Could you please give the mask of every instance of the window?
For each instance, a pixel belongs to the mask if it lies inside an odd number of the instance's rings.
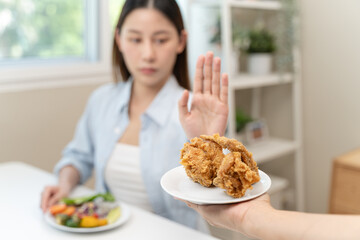
[[[125,0],[0,0],[0,92],[13,91],[19,91],[38,88],[55,87],[111,81],[112,74],[111,69],[111,54],[114,30],[121,10]]]
[[[109,8],[110,20],[112,31],[114,31],[122,9],[123,4],[124,6],[125,0],[110,0],[109,3]]]
[[[0,92],[24,90],[29,89],[64,86],[108,81],[111,76],[110,52],[111,48],[111,33],[108,1],[102,0],[0,0]]]
[[[0,0],[0,63],[7,62],[13,62],[17,60],[39,60],[58,59],[63,58],[67,59],[71,58],[76,59],[88,59],[90,55],[88,47],[87,17],[88,19],[87,11],[90,1],[78,0]]]

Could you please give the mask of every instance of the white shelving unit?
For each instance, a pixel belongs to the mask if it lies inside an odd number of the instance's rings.
[[[293,49],[290,49],[293,55],[294,63],[292,72],[284,73],[279,73],[275,72],[269,75],[263,76],[255,76],[244,73],[233,73],[231,66],[233,48],[232,39],[232,9],[237,8],[264,11],[281,11],[283,7],[280,1],[262,0],[189,0],[188,11],[189,22],[191,25],[191,8],[195,5],[212,8],[219,7],[221,12],[221,31],[223,62],[225,67],[224,72],[229,73],[229,118],[228,133],[229,137],[236,138],[236,124],[235,120],[236,98],[237,91],[246,89],[251,91],[251,114],[254,119],[261,117],[262,102],[261,100],[264,87],[270,87],[275,88],[279,86],[288,85],[291,90],[291,99],[292,105],[289,114],[292,120],[292,139],[287,139],[275,138],[270,136],[269,140],[255,145],[247,145],[248,149],[253,153],[254,158],[261,167],[261,164],[270,162],[279,158],[289,156],[294,162],[294,176],[290,179],[285,179],[287,184],[281,184],[277,182],[278,178],[274,178],[274,185],[287,186],[289,181],[295,183],[292,190],[295,194],[295,208],[300,211],[304,211],[303,168],[302,152],[301,119],[301,87],[300,64],[300,57],[298,47],[294,44]],[[293,22],[295,23],[299,20],[294,16]]]
[[[272,160],[295,152],[298,148],[298,147],[295,141],[288,140],[276,138],[271,138],[266,141],[267,142],[263,142],[256,144],[250,145],[248,146],[248,150],[253,153],[254,158],[258,164],[264,163]]]
[[[277,10],[281,9],[281,4],[277,1],[265,0],[267,1],[251,0],[227,0],[226,3],[229,6],[247,8],[258,9]],[[205,6],[221,6],[223,3],[219,0],[190,0],[191,4],[195,3],[196,4],[201,4]]]
[[[292,74],[288,73],[283,75],[274,74],[263,76],[257,76],[246,74],[233,75],[230,83],[231,85],[231,89],[235,90],[248,89],[263,87],[276,85],[285,84],[293,82],[293,80],[294,76]]]

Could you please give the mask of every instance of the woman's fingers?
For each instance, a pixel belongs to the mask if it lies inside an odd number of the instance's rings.
[[[185,118],[188,113],[188,107],[187,107],[189,96],[189,92],[186,90],[185,90],[182,95],[179,101],[178,102],[179,114],[180,122],[183,122]]]
[[[41,198],[41,202],[40,206],[43,211],[44,212],[45,212],[47,207],[45,206],[47,206],[47,202],[48,194],[45,189],[44,192],[42,194]]]
[[[194,209],[194,210],[198,209],[199,205],[186,201],[187,206]]]
[[[224,90],[226,90],[226,99],[227,97],[227,85],[228,87],[227,78],[226,74],[226,80],[221,79],[222,85],[220,88],[221,64],[221,59],[217,57],[215,59],[212,52],[208,52],[205,57],[202,55],[198,58],[196,66],[195,78],[194,83],[194,93],[200,93],[211,94],[216,96],[222,100]],[[223,88],[224,80],[226,84],[225,89]]]
[[[194,83],[194,93],[202,93],[203,84],[204,74],[203,76],[203,71],[205,59],[206,58],[202,55],[200,55],[197,61],[196,66],[195,76]]]
[[[220,80],[221,62],[220,58],[216,57],[217,58],[214,58],[213,70],[212,81],[212,94],[220,98]]]
[[[63,193],[62,193],[59,191],[55,193],[51,198],[52,199],[49,199],[48,207],[49,207],[56,204],[59,200],[63,198]]]
[[[222,74],[221,84],[221,89],[220,100],[227,105],[228,103],[228,76],[225,72],[224,74]]]
[[[213,54],[212,52],[208,52],[206,55],[205,61],[204,72],[204,93],[209,94],[211,94],[212,90],[211,89],[212,80],[213,62]]]
[[[44,213],[46,211],[49,205],[49,202],[51,198],[54,193],[54,188],[52,187],[46,187],[43,192],[42,195],[41,203],[41,207]]]
[[[194,209],[195,211],[197,209],[199,205],[196,204],[185,200],[174,197],[175,199],[183,202],[187,204],[187,206]]]

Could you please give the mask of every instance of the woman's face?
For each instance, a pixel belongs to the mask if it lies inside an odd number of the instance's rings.
[[[143,84],[149,87],[155,87],[162,86],[167,80],[173,71],[177,56],[184,50],[186,42],[186,36],[184,32],[180,38],[174,25],[158,10],[149,8],[141,8],[133,11],[127,16],[122,26],[121,32],[116,38],[119,49],[123,56],[127,67],[137,84]]]

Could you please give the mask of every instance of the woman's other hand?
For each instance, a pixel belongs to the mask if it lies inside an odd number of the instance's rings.
[[[41,209],[44,211],[42,212],[46,212],[48,208],[55,204],[60,200],[63,198],[68,196],[70,192],[70,190],[66,190],[65,188],[58,186],[47,186],[42,193],[41,198]]]
[[[40,206],[44,213],[51,206],[55,204],[60,200],[65,197],[69,196],[70,193],[75,186],[79,183],[80,179],[80,174],[78,170],[73,166],[71,165],[67,165],[60,170],[59,177],[59,181],[58,185],[54,186],[47,186],[42,193]]]
[[[189,92],[185,90],[179,102],[179,113],[180,121],[189,140],[190,139],[203,134],[210,135],[217,133],[224,135],[227,123],[228,115],[228,77],[226,73],[221,76],[221,61],[219,57],[214,58],[213,53],[207,52],[206,57],[200,56],[197,60],[193,94],[190,111],[188,109]]]

